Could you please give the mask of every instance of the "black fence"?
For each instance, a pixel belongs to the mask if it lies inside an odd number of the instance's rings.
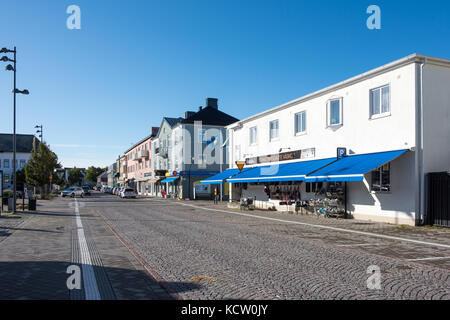
[[[427,176],[427,209],[426,224],[431,225],[439,226],[450,227],[450,173],[444,172],[442,173],[429,173]]]

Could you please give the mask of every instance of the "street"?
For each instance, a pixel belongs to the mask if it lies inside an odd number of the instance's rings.
[[[449,233],[445,229],[443,237],[447,239],[447,248],[377,238],[328,230],[323,230],[308,226],[296,225],[248,216],[237,215],[232,212],[210,211],[211,204],[205,208],[193,207],[191,203],[152,199],[124,200],[109,195],[97,194],[92,198],[84,200],[86,212],[100,214],[114,230],[123,237],[128,245],[167,282],[169,291],[178,292],[183,299],[450,299],[450,250]],[[380,266],[381,274],[381,290],[368,290],[367,285],[367,268],[372,265]],[[425,257],[447,257],[447,259],[434,259],[422,261],[428,265],[407,261]],[[194,283],[199,285],[188,290],[182,287],[184,283]],[[291,218],[276,213],[272,217]]]
[[[348,220],[326,219],[259,211],[242,211],[227,209],[224,203],[216,206],[206,201],[191,202],[149,198],[123,199],[94,191],[92,196],[81,199],[61,198],[41,203],[36,213],[24,213],[22,217],[25,221],[18,225],[15,219],[2,218],[2,232],[0,239],[0,276],[4,289],[0,294],[1,299],[201,299],[251,299],[450,299],[450,244],[449,229],[418,229]],[[83,278],[81,290],[67,290],[66,283],[68,265],[81,265]],[[380,270],[380,289],[368,285],[368,268],[375,266]]]

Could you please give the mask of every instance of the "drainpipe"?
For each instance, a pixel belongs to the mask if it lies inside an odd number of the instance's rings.
[[[416,157],[417,165],[418,169],[419,199],[419,219],[418,223],[422,226],[425,222],[425,185],[424,166],[423,168],[424,160],[423,154],[424,136],[424,118],[423,120],[424,112],[424,84],[423,82],[424,68],[427,62],[427,58],[425,57],[423,62],[420,66],[420,96],[419,119],[419,135],[417,143],[417,147],[418,157]]]

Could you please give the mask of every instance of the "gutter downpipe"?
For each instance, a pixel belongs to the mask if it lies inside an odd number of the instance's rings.
[[[426,213],[425,212],[425,192],[424,159],[423,155],[424,135],[424,118],[423,120],[424,112],[424,83],[423,79],[424,73],[424,68],[427,62],[426,56],[420,66],[420,105],[418,115],[419,115],[419,119],[418,123],[419,127],[419,136],[417,140],[417,148],[416,165],[418,176],[418,204],[419,216],[416,220],[416,225],[424,225]]]

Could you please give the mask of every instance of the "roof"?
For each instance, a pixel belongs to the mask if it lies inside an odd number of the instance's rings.
[[[184,119],[180,117],[178,118],[174,118],[164,117],[163,120],[167,121],[167,122],[172,128],[177,124],[183,120]]]
[[[33,149],[33,141],[34,135],[20,134],[16,134],[16,152],[31,153]],[[13,134],[0,134],[0,152],[13,152]],[[38,146],[40,141],[36,137],[36,149]]]
[[[144,142],[149,139],[154,138],[157,136],[159,129],[159,127],[152,127],[152,131],[151,135],[148,136],[142,139],[129,148],[124,152],[125,154],[127,153],[136,147]]]
[[[416,53],[408,56],[385,65],[333,85],[307,95],[288,102],[273,108],[251,116],[240,121],[235,125],[238,127],[245,123],[265,116],[288,108],[298,104],[329,93],[336,90],[344,88],[364,80],[407,65],[413,63],[424,63],[425,59],[430,64],[432,64],[450,67],[450,60],[422,55]],[[230,128],[234,128],[236,126],[230,126]]]
[[[206,107],[186,119],[182,119],[181,123],[186,124],[192,124],[196,121],[202,121],[202,125],[226,126],[238,121],[238,119],[223,112],[215,108],[211,107]]]

